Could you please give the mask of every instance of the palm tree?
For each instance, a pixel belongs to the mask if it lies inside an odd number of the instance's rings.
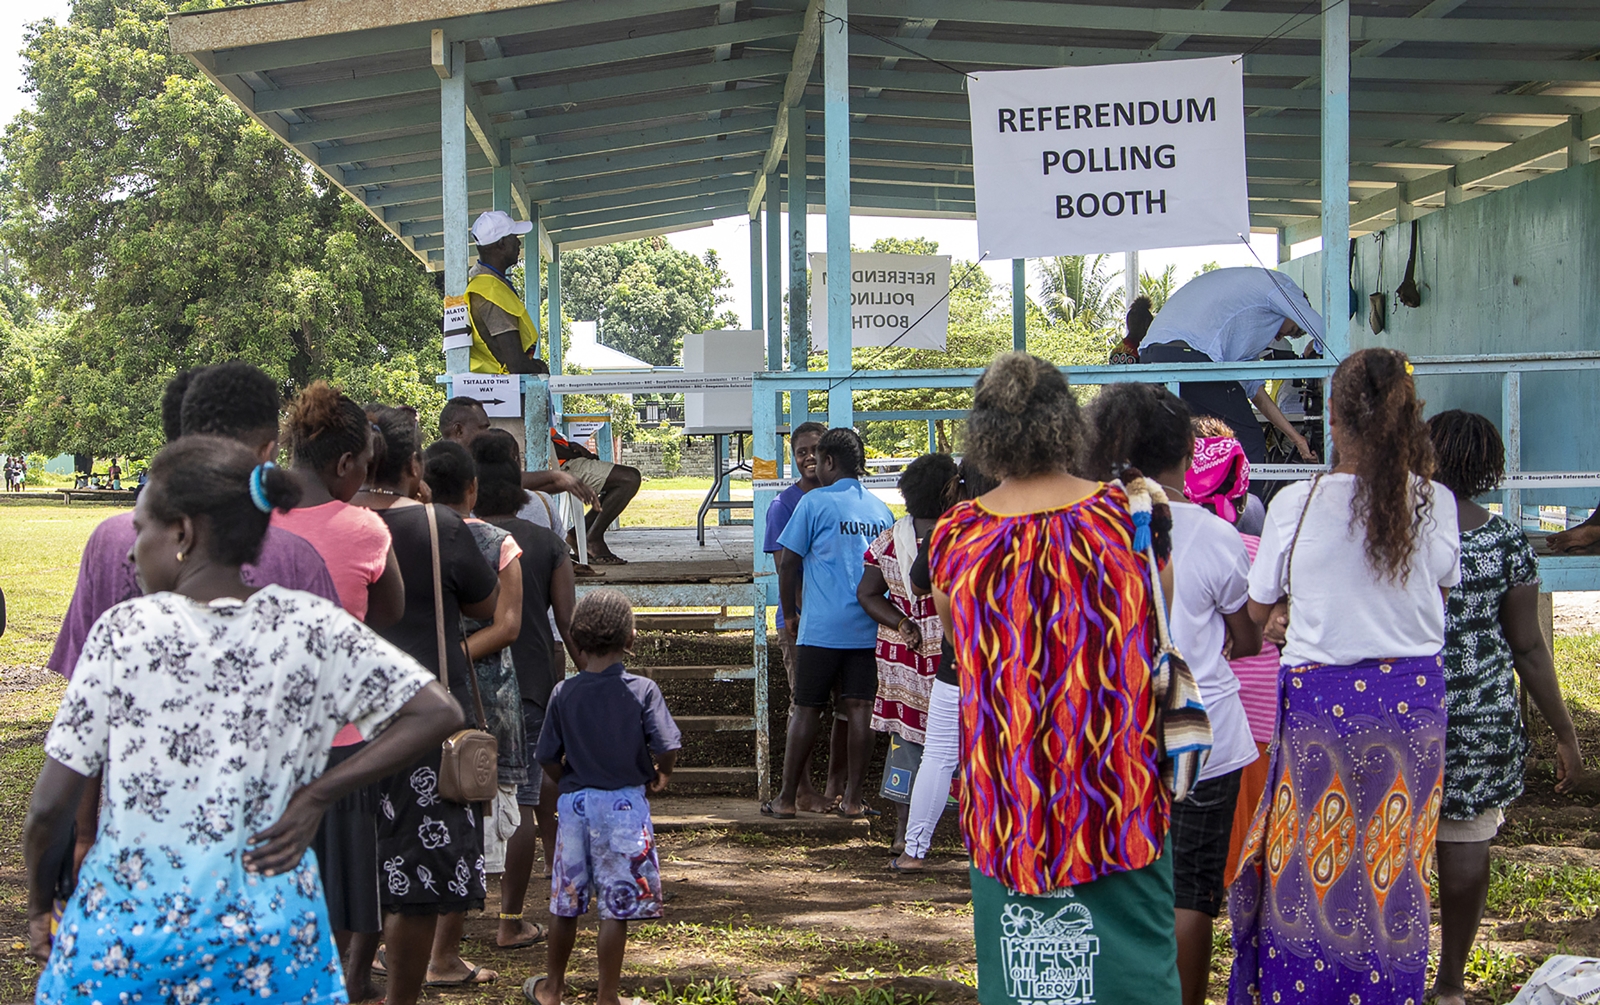
[[[1080,254],[1041,259],[1038,266],[1043,310],[1052,320],[1059,323],[1073,323],[1092,331],[1103,331],[1120,327],[1124,310],[1122,289],[1116,281],[1122,273],[1110,271],[1107,261],[1111,256],[1106,253],[1090,256]]]
[[[1159,312],[1174,290],[1175,282],[1175,265],[1170,265],[1159,275],[1144,271],[1140,278],[1140,293],[1150,298],[1153,312]]]

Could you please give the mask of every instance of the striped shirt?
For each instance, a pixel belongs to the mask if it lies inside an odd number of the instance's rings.
[[[1239,697],[1244,707],[1252,738],[1257,744],[1271,744],[1274,735],[1278,705],[1278,690],[1280,651],[1276,645],[1263,639],[1260,652],[1255,656],[1230,659],[1229,664],[1239,682]],[[1259,536],[1240,534],[1246,550],[1253,562],[1260,542]]]

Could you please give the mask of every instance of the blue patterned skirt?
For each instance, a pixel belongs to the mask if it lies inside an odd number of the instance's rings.
[[[1245,842],[1229,901],[1235,957],[1230,984],[1229,1004],[1349,1002],[1353,1005],[1422,1005],[1428,949],[1429,904],[1427,880],[1440,813],[1445,741],[1444,678],[1440,656],[1364,662],[1348,666],[1309,665],[1282,668],[1279,681],[1281,709],[1266,787]]]

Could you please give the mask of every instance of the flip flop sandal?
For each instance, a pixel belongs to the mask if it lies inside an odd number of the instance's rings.
[[[521,990],[524,999],[532,1005],[538,1005],[536,994],[536,990],[539,982],[549,979],[547,975],[541,974],[528,978],[523,984]]]
[[[502,950],[512,950],[530,947],[544,941],[547,934],[545,928],[537,922],[530,922],[535,929],[535,934],[530,938],[510,944],[503,945],[496,943],[496,948]],[[524,920],[519,916],[502,916],[502,920]]]
[[[604,566],[618,566],[628,564],[627,561],[615,555],[598,555],[590,554],[590,564]]]
[[[795,819],[797,815],[795,812],[780,812],[774,809],[771,800],[761,804],[760,811],[761,814],[770,818],[782,820]]]
[[[888,871],[898,875],[904,875],[919,874],[925,872],[925,866],[911,867],[904,867],[900,865],[897,857],[890,859],[886,867]]]
[[[478,980],[479,975],[485,970],[480,966],[474,966],[466,977],[460,979],[424,981],[423,987],[459,987],[488,985],[498,978],[498,974],[485,980]]]
[[[386,978],[388,974],[386,966],[385,948],[380,947],[375,954],[374,962],[371,968],[372,973]]]

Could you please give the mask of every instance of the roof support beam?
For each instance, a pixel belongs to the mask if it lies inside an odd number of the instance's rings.
[[[1089,4],[1042,4],[1017,0],[986,0],[978,5],[965,0],[860,0],[856,15],[891,18],[933,17],[961,22],[1046,27],[1056,29],[1090,29],[1143,32],[1154,34],[1181,33],[1200,37],[1247,38],[1273,37],[1318,39],[1322,30],[1315,18],[1285,27],[1281,13],[1183,10]],[[1363,41],[1379,39],[1397,41],[1548,45],[1554,38],[1569,46],[1600,45],[1600,20],[1470,19],[1422,19],[1362,16],[1350,18],[1352,40]]]
[[[630,124],[659,119],[675,118],[746,107],[770,107],[776,103],[781,92],[775,85],[762,85],[689,96],[678,96],[663,100],[629,104],[625,106],[592,110],[587,112],[557,112],[533,118],[510,120],[499,124],[501,134],[507,137],[547,136],[605,126]]]
[[[642,190],[667,183],[707,179],[709,166],[699,162],[685,163],[669,162],[650,168],[642,168],[629,172],[590,177],[582,176],[572,178],[543,180],[528,185],[529,195],[542,203],[558,199]],[[716,175],[752,175],[760,166],[760,157],[752,154],[740,157],[730,157],[716,164]]]
[[[1572,60],[1509,58],[1449,58],[1379,57],[1364,53],[1365,45],[1352,55],[1352,78],[1361,79],[1428,81],[1513,81],[1532,80],[1589,81],[1600,80],[1600,62]],[[1071,66],[1151,62],[1173,59],[1204,57],[1213,53],[1067,46],[1032,43],[984,42],[925,39],[916,44],[917,51],[930,58],[965,68]],[[1318,57],[1256,53],[1244,56],[1243,65],[1246,76],[1303,77],[1318,74]],[[852,40],[852,54],[859,56],[885,57],[895,53],[908,62],[913,58],[877,39],[859,37]],[[1389,46],[1386,42],[1367,44]]]
[[[1579,136],[1586,141],[1600,135],[1600,111],[1595,111],[1548,129],[1519,142],[1449,168],[1409,180],[1405,184],[1405,197],[1414,202],[1426,196],[1443,195],[1448,206],[1459,196],[1459,190],[1470,184],[1495,178],[1541,159],[1563,151]],[[1396,210],[1399,195],[1391,189],[1366,198],[1351,208],[1350,222],[1354,226]],[[1289,236],[1294,244],[1317,235],[1293,227]]]
[[[634,172],[655,167],[747,155],[765,150],[767,138],[751,135],[684,143],[676,146],[669,146],[565,160],[547,165],[540,170],[538,177],[542,180],[561,180],[621,172]]]
[[[787,110],[799,103],[811,75],[820,43],[822,0],[809,0],[803,15],[801,31],[792,54],[781,101],[777,110],[773,132],[755,184],[752,189],[747,209],[752,216],[763,200],[766,179],[777,166],[787,143],[790,118]]]
[[[721,43],[741,43],[761,39],[778,39],[799,32],[800,15],[787,15],[659,34],[519,56],[485,59],[470,64],[466,75],[473,85],[516,76],[542,75],[605,64],[712,48]],[[432,70],[407,70],[257,92],[254,103],[255,111],[321,107],[334,104],[429,91],[438,83]],[[495,111],[506,110],[497,105]]]
[[[614,75],[588,80],[521,89],[510,94],[491,95],[483,99],[485,108],[490,114],[504,114],[509,112],[639,95],[648,100],[658,99],[661,92],[680,88],[699,87],[731,81],[752,80],[779,75],[787,71],[789,61],[781,56],[758,56],[721,62],[710,62],[693,66]]]
[[[216,49],[217,73],[224,75],[312,64],[428,48],[430,28],[443,27],[453,38],[479,38],[552,31],[615,20],[642,18],[707,6],[706,0],[608,0],[604,3],[548,3],[405,25],[382,25],[382,20],[392,16],[393,5],[379,4],[340,8],[342,33],[322,34],[323,25],[307,22],[303,12],[292,5],[270,8],[263,4],[251,11],[218,9],[170,16],[169,23],[174,51],[183,54]],[[447,4],[439,4],[433,14],[438,17],[448,12]]]
[[[765,132],[771,128],[771,118],[768,114],[749,113],[725,118],[695,119],[679,124],[619,132],[556,143],[526,145],[513,151],[513,160],[519,164],[557,160],[562,158],[579,157],[717,136],[754,132]]]

